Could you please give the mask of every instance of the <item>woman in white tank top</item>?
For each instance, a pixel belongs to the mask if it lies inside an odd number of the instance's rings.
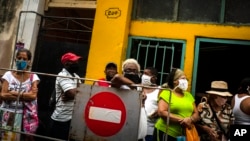
[[[148,68],[144,69],[143,74],[141,78],[141,84],[144,86],[150,86],[148,87],[143,87],[142,93],[143,92],[145,96],[146,94],[145,107],[144,105],[147,118],[147,134],[145,138],[145,141],[151,141],[153,140],[153,136],[154,126],[158,118],[157,109],[158,111],[158,102],[157,104],[158,99],[159,89],[155,88],[157,87],[156,81],[157,83],[157,78],[158,72],[156,68],[152,67],[146,67]]]
[[[240,84],[240,86],[238,90],[238,94],[235,95],[232,100],[231,104],[233,108],[233,113],[235,117],[235,119],[234,124],[243,125],[250,125],[250,91],[250,77],[243,79]]]

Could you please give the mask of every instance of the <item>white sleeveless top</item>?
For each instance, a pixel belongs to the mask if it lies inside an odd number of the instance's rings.
[[[233,110],[233,115],[234,113],[235,119],[234,124],[246,125],[250,125],[250,115],[245,114],[240,108],[240,105],[243,100],[249,97],[250,97],[250,96],[246,96],[239,98],[238,95],[239,94],[235,95],[235,102]]]
[[[152,119],[148,118],[151,115],[158,109],[158,102],[157,104],[159,89],[156,89],[150,93],[147,93],[146,95],[147,97],[145,101],[145,110],[147,115],[147,135],[153,135],[154,128],[155,122],[156,124],[156,119]]]

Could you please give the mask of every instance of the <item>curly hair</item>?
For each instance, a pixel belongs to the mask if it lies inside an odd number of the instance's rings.
[[[242,80],[238,89],[238,93],[237,91],[238,94],[243,94],[244,93],[249,94],[250,86],[250,77],[247,77]]]

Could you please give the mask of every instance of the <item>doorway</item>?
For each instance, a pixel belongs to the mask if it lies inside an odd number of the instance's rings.
[[[227,82],[229,90],[233,95],[237,93],[237,91],[240,81],[244,78],[250,76],[249,71],[250,73],[250,69],[248,66],[249,55],[250,49],[250,41],[234,40],[219,39],[203,38],[196,38],[195,50],[194,69],[192,83],[192,92],[196,97],[198,103],[200,97],[206,95],[204,91],[210,90],[211,86],[211,82],[215,80],[222,80]]]
[[[85,77],[91,38],[92,34],[92,30],[94,22],[95,9],[72,9],[54,8],[50,8],[45,14],[42,18],[41,25],[39,31],[37,43],[35,51],[34,56],[32,71],[45,73],[57,75],[62,69],[61,58],[62,55],[67,52],[72,52],[84,58],[80,62],[80,69],[78,73],[79,77]],[[38,97],[38,114],[40,120],[40,124],[36,134],[48,136],[47,131],[49,127],[49,123],[51,111],[49,111],[49,99],[51,94],[54,89],[56,76],[48,75],[38,75],[40,79]],[[39,138],[37,140],[43,140],[45,139]]]

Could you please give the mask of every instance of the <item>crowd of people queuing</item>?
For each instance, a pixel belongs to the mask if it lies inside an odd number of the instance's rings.
[[[250,78],[243,79],[235,96],[229,92],[227,82],[220,80],[211,81],[211,90],[206,91],[206,94],[196,106],[194,96],[188,90],[188,81],[184,72],[179,68],[174,68],[170,71],[165,83],[161,85],[157,84],[158,72],[156,68],[152,66],[146,66],[142,72],[140,65],[136,59],[128,58],[122,63],[122,73],[119,75],[117,64],[113,62],[108,62],[105,67],[104,72],[105,76],[95,81],[93,85],[104,87],[114,87],[120,89],[133,89],[141,92],[141,102],[138,132],[138,141],[176,141],[178,137],[185,136],[185,129],[193,126],[197,129],[200,141],[224,141],[229,140],[229,132],[231,124],[242,125],[250,125]],[[2,77],[0,86],[1,94],[0,119],[1,123],[0,127],[4,129],[15,129],[15,131],[22,131],[26,133],[35,133],[37,126],[27,127],[23,125],[27,124],[33,124],[32,122],[25,123],[24,119],[26,114],[24,108],[27,103],[32,105],[30,114],[34,120],[37,115],[37,98],[39,79],[38,75],[28,72],[30,68],[32,55],[30,51],[26,49],[21,49],[17,51],[15,59],[16,70],[12,71],[6,71]],[[63,67],[56,78],[55,85],[57,103],[51,117],[50,137],[64,140],[68,140],[69,133],[74,104],[74,98],[77,93],[77,88],[81,82],[78,75],[76,73],[79,68],[79,61],[82,57],[70,52],[62,54],[61,61]],[[0,140],[7,140],[11,138],[15,140],[34,141],[33,135],[23,134],[2,130],[0,136]],[[227,99],[231,97],[231,104]],[[37,121],[33,125],[37,125]]]

